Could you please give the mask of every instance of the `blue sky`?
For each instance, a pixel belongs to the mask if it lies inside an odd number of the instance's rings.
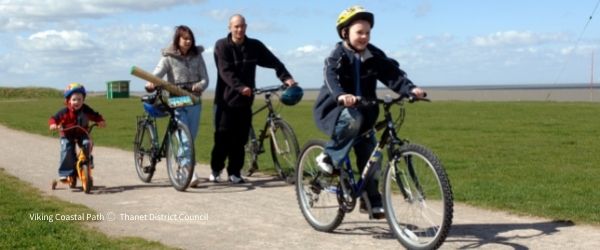
[[[338,15],[345,8],[355,4],[361,5],[376,14],[371,42],[399,61],[412,80],[419,86],[528,84],[589,83],[592,52],[599,58],[600,32],[600,17],[596,16],[582,32],[599,0],[560,1],[470,0],[441,1],[437,0],[400,1],[395,0],[347,1],[306,1],[160,0],[0,0],[0,86],[43,86],[61,88],[73,81],[84,83],[90,90],[104,90],[106,80],[131,80],[131,90],[141,90],[144,82],[128,74],[132,65],[151,71],[159,60],[160,49],[168,45],[172,36],[174,26],[181,24],[189,25],[195,33],[197,42],[206,48],[204,55],[209,73],[210,87],[214,89],[216,76],[212,51],[215,41],[227,35],[227,21],[232,14],[239,13],[245,15],[248,25],[247,36],[262,40],[284,63],[300,84],[306,87],[319,87],[322,83],[323,60],[339,40],[335,31],[335,22]],[[257,85],[277,85],[273,70],[259,70]]]

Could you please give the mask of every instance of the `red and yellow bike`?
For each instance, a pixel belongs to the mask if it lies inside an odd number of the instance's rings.
[[[77,184],[77,178],[81,181],[82,188],[85,193],[88,194],[90,193],[93,187],[93,179],[92,175],[93,163],[93,157],[92,153],[93,147],[93,141],[91,135],[92,129],[98,124],[92,124],[87,131],[84,127],[78,126],[78,125],[62,129],[62,131],[72,130],[74,129],[82,131],[87,135],[89,142],[88,150],[87,154],[82,148],[82,142],[77,141],[76,143],[78,148],[76,155],[77,159],[75,166],[76,171],[74,175],[68,176],[66,180],[62,181],[57,181],[56,179],[52,181],[52,189],[55,190],[59,182],[67,185],[71,188],[75,188]]]

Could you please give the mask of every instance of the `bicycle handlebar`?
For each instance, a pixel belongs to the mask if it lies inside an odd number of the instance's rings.
[[[430,102],[431,100],[425,97],[428,95],[424,92],[424,97],[417,97],[417,96],[413,94],[407,95],[409,96],[403,95],[398,96],[400,97],[392,98],[388,96],[387,97],[383,99],[379,98],[371,99],[366,99],[361,96],[356,96],[357,100],[354,106],[356,107],[359,106],[370,106],[380,104],[388,104],[399,103],[403,101],[404,99],[408,99],[408,102],[412,103],[416,101],[423,101]],[[338,100],[337,103],[338,105],[343,106],[344,104],[343,100]]]
[[[286,87],[285,83],[280,85],[275,85],[258,88],[253,89],[253,93],[257,95],[265,93],[269,93],[276,92],[282,90],[284,90]]]
[[[87,130],[83,127],[79,125],[76,125],[65,128],[61,126],[63,125],[60,126],[60,131],[66,131],[74,129],[79,129],[83,131],[87,134],[89,135],[92,131],[94,127],[98,126],[98,124],[97,123],[93,123],[92,126],[91,124]]]
[[[258,88],[254,88],[253,91],[253,92],[255,95],[259,95],[265,93],[270,93],[284,90],[291,86],[289,86],[285,84],[280,84],[282,85],[275,85]],[[294,86],[298,85],[298,82],[295,82],[292,86]]]

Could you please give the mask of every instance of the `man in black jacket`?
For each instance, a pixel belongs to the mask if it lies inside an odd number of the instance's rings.
[[[243,166],[245,154],[244,147],[247,141],[252,118],[252,105],[254,98],[253,90],[255,86],[256,67],[258,66],[275,69],[277,78],[289,86],[295,84],[294,79],[277,57],[273,55],[263,43],[256,39],[248,38],[245,34],[247,25],[244,16],[237,14],[230,18],[228,27],[230,32],[228,36],[217,41],[215,45],[214,55],[218,73],[214,103],[215,123],[214,144],[211,157],[211,165],[212,173],[209,177],[209,181],[218,182],[221,171],[225,168],[225,161],[228,160],[227,166],[228,178],[232,183],[244,183],[240,171]]]

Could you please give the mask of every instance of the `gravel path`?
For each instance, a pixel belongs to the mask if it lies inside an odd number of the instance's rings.
[[[343,224],[332,234],[318,232],[312,229],[303,218],[297,204],[293,188],[268,176],[259,176],[242,185],[202,183],[199,188],[190,189],[186,192],[178,192],[169,185],[164,166],[159,167],[152,183],[146,184],[139,181],[134,168],[132,152],[98,146],[94,149],[95,161],[94,183],[96,187],[89,196],[77,190],[70,190],[61,185],[56,191],[50,188],[51,180],[56,177],[59,145],[57,139],[24,133],[0,126],[0,166],[9,173],[30,183],[45,193],[73,203],[85,204],[99,213],[90,215],[102,220],[89,224],[110,235],[125,236],[137,236],[186,249],[396,249],[403,248],[389,233],[385,220],[369,221],[366,216],[355,212],[347,215]],[[515,216],[504,212],[484,210],[456,203],[452,229],[442,249],[476,248],[489,249],[600,249],[600,228],[596,227],[553,222],[547,219]],[[208,176],[209,166],[198,165],[202,177]]]

